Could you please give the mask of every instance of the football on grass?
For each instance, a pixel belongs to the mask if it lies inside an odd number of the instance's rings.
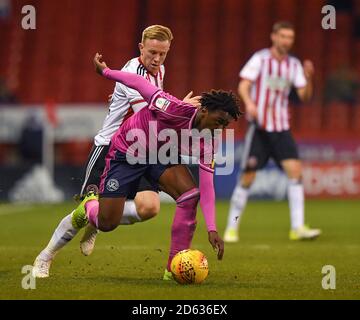
[[[171,271],[175,280],[181,284],[199,284],[203,282],[207,278],[209,270],[208,267],[208,262],[206,257],[201,251],[192,249],[188,249],[180,251],[176,254],[172,260],[171,265]]]

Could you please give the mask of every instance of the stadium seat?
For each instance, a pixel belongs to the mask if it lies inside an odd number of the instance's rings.
[[[195,19],[194,24],[194,35],[195,44],[193,57],[194,61],[192,66],[193,78],[193,89],[197,92],[201,92],[210,88],[213,87],[216,81],[216,63],[213,62],[218,60],[216,54],[217,47],[215,39],[217,39],[220,35],[218,27],[217,12],[219,9],[219,2],[216,0],[200,0],[197,2],[198,8],[195,8],[198,13],[201,7],[201,19]]]
[[[360,55],[360,39],[356,39],[354,43],[354,50],[352,59],[354,66],[355,72],[358,74],[360,74],[360,59],[358,58]]]
[[[337,70],[342,67],[347,67],[351,61],[352,41],[352,16],[348,13],[344,13],[342,12],[337,14],[336,19],[336,32],[332,30],[326,33],[327,37],[327,53],[325,57],[327,71],[330,72]]]
[[[269,35],[271,31],[272,25],[275,21],[274,21],[270,14],[266,15],[260,15],[259,12],[272,12],[272,2],[265,0],[258,0],[256,1],[251,1],[247,2],[247,20],[246,18],[247,26],[247,30],[257,31],[255,32],[248,32],[244,43],[246,43],[249,51],[248,54],[252,53],[255,51],[270,45]]]
[[[322,6],[326,4],[326,0],[298,1],[274,0],[243,1],[231,0],[200,0],[195,2],[190,0],[176,0],[169,2],[162,0],[147,1],[147,7],[140,1],[65,0],[60,2],[44,0],[36,0],[37,12],[37,32],[19,31],[19,17],[13,12],[20,12],[26,0],[12,0],[13,13],[9,22],[0,21],[0,36],[3,42],[9,45],[0,47],[0,76],[6,75],[9,57],[16,57],[11,68],[18,71],[17,77],[11,77],[11,83],[16,89],[21,101],[28,103],[42,102],[48,98],[52,98],[60,102],[95,102],[104,100],[104,91],[112,91],[112,84],[98,79],[91,69],[91,58],[95,51],[101,50],[111,66],[120,67],[131,57],[137,54],[137,40],[140,36],[142,28],[151,23],[162,23],[172,28],[175,38],[166,63],[167,73],[165,84],[166,89],[176,95],[185,95],[191,88],[197,93],[213,87],[236,90],[238,71],[254,51],[269,45],[269,35],[273,22],[278,19],[287,19],[294,22],[297,30],[297,39],[294,52],[302,60],[308,58],[313,60],[316,68],[315,79],[316,92],[322,92],[323,83],[329,73],[347,60],[354,69],[360,72],[360,65],[358,57],[360,53],[360,42],[352,37],[352,27],[355,18],[359,15],[360,5],[355,1],[353,15],[339,11],[337,15],[337,30],[324,32],[320,23]],[[72,77],[71,71],[75,63],[79,72],[76,78]],[[64,9],[72,14],[58,15]],[[14,51],[14,36],[18,43]],[[259,15],[259,12],[268,12],[268,15]],[[214,62],[221,61],[221,68]],[[49,81],[55,77],[58,81]],[[110,24],[106,21],[117,21]],[[27,81],[19,81],[26,77]]]
[[[308,59],[312,60],[314,64],[316,72],[315,71],[314,80],[317,93],[322,91],[324,75],[324,55],[326,54],[327,46],[326,38],[327,33],[325,33],[321,26],[321,10],[326,1],[321,0],[315,0],[313,1],[302,1],[298,2],[298,12],[306,12],[306,14],[299,15],[295,25],[296,27],[297,33],[294,51],[301,61]]]
[[[241,68],[246,62],[245,50],[244,49],[243,40],[246,34],[246,12],[245,8],[246,3],[241,1],[226,0],[222,2],[222,15],[223,19],[222,26],[222,35],[218,40],[218,45],[223,50],[219,50],[218,57],[219,61],[222,61],[221,70],[217,72],[216,80],[217,80],[216,86],[227,90],[231,89],[236,92],[239,79],[238,75]],[[234,53],[231,55],[227,54],[230,52]]]
[[[356,137],[359,137],[360,135],[360,105],[357,105],[352,107],[351,118],[351,124],[350,122],[351,131],[354,133],[356,133]]]
[[[296,130],[300,136],[305,137],[313,137],[317,135],[321,130],[321,122],[322,108],[320,104],[314,104],[310,104],[301,106],[294,107],[292,110],[293,113],[291,117],[294,124]]]
[[[61,163],[69,165],[82,166],[86,163],[88,155],[91,149],[92,145],[92,141],[85,140],[87,141],[74,140],[69,142],[57,144],[56,147],[57,158],[61,159]]]
[[[147,4],[146,9],[146,25],[160,24],[167,25],[170,20],[168,13],[168,7],[170,4],[170,2],[166,0],[153,0]]]
[[[282,0],[274,0],[273,7],[274,5],[273,16],[273,20],[276,21],[284,20],[293,22],[295,25],[298,3],[294,1]]]
[[[169,3],[169,14],[174,18],[171,25],[171,29],[174,36],[174,40],[171,46],[171,50],[168,55],[165,65],[166,69],[166,79],[164,83],[165,89],[177,96],[182,97],[189,91],[194,89],[192,85],[192,60],[188,58],[193,54],[193,49],[188,37],[184,37],[183,34],[190,35],[193,33],[193,27],[194,23],[189,14],[189,8],[192,8],[193,4],[192,0],[175,0],[170,2]],[[195,94],[199,94],[200,93],[194,90]]]
[[[348,104],[340,102],[333,102],[324,107],[323,118],[323,129],[326,134],[329,135],[335,134],[338,135],[342,133],[346,133],[350,128],[350,117],[349,119],[350,112],[350,108]]]

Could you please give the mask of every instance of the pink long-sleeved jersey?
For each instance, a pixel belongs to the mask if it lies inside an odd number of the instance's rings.
[[[103,70],[103,74],[106,78],[120,82],[127,86],[136,90],[140,93],[148,104],[148,108],[144,108],[124,122],[113,136],[111,142],[116,149],[128,155],[132,158],[135,157],[140,160],[146,158],[146,161],[160,161],[161,149],[165,144],[173,144],[173,147],[177,148],[178,154],[184,155],[197,156],[199,160],[199,164],[200,168],[199,173],[200,205],[204,215],[208,231],[216,231],[215,214],[215,195],[213,181],[213,175],[214,171],[213,158],[215,146],[214,140],[208,135],[192,131],[196,115],[198,111],[197,108],[178,99],[154,86],[143,78],[137,75],[120,71],[112,70],[108,68]]]

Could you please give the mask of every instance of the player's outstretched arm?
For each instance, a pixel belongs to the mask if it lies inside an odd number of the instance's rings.
[[[93,60],[94,62],[96,72],[111,80],[122,83],[126,86],[138,91],[143,98],[150,104],[151,99],[156,92],[160,91],[160,89],[152,84],[141,76],[134,74],[117,70],[112,70],[108,68],[105,62],[101,62],[102,55],[97,52]]]
[[[218,259],[221,260],[223,256],[224,252],[224,242],[220,237],[217,232],[216,226],[215,201],[215,194],[213,180],[213,172],[210,172],[209,169],[201,165],[199,167],[199,178],[200,200],[200,206],[203,212],[205,220],[207,226],[209,242],[217,252]]]

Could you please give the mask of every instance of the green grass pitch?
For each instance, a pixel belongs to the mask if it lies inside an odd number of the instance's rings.
[[[21,285],[23,275],[21,271],[23,266],[31,264],[38,253],[46,244],[61,218],[74,207],[73,203],[42,206],[17,206],[6,204],[0,205],[0,299],[360,299],[360,201],[306,201],[307,220],[312,226],[322,228],[324,234],[316,241],[300,242],[289,242],[288,237],[289,218],[287,202],[250,202],[243,217],[239,243],[225,246],[224,260],[219,262],[208,242],[202,214],[198,212],[198,226],[192,246],[201,250],[208,256],[210,273],[204,284],[193,286],[182,286],[172,282],[165,282],[161,280],[167,257],[171,224],[174,208],[174,204],[162,204],[161,214],[153,220],[130,226],[120,226],[114,232],[99,235],[94,253],[89,257],[83,257],[79,250],[79,235],[63,250],[58,254],[52,266],[50,278],[36,280],[36,290],[24,290]],[[321,271],[324,265],[333,265],[336,269],[336,290],[324,290],[321,285],[323,275]],[[217,206],[219,232],[223,233],[227,217],[228,203],[218,201]]]

